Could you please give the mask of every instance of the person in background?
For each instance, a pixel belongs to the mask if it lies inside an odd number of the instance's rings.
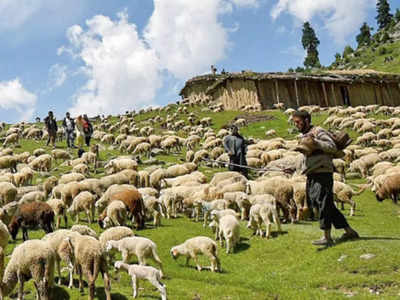
[[[309,209],[312,210],[313,206],[318,208],[319,214],[320,229],[324,231],[324,235],[321,239],[313,241],[312,244],[322,246],[330,246],[334,243],[331,234],[331,228],[333,224],[336,229],[344,229],[345,232],[338,241],[343,241],[360,238],[358,234],[355,230],[351,228],[343,214],[337,209],[334,203],[333,183],[333,174],[334,170],[333,159],[333,155],[338,151],[335,143],[327,132],[322,128],[311,125],[311,116],[308,112],[302,111],[295,111],[292,116],[294,124],[301,133],[300,139],[308,137],[312,139],[314,146],[317,150],[306,156],[304,161],[303,172],[307,177],[306,186],[306,196]]]
[[[238,131],[238,127],[232,124],[231,129],[231,134],[225,137],[223,143],[225,150],[229,156],[230,163],[236,165],[230,165],[229,166],[229,170],[233,171],[237,171],[241,173],[246,177],[248,176],[248,168],[243,168],[239,166],[234,166],[237,165],[247,166],[246,155],[248,142],[240,135]]]
[[[62,124],[63,127],[65,131],[66,136],[67,146],[69,148],[76,148],[75,144],[74,146],[75,132],[75,124],[74,119],[71,118],[69,112],[67,112]]]
[[[49,110],[48,115],[44,120],[45,125],[48,132],[48,137],[47,144],[46,143],[47,147],[51,141],[52,144],[54,149],[56,148],[55,143],[58,127],[55,119],[53,116],[53,112]]]
[[[83,127],[85,135],[85,142],[88,147],[90,146],[90,143],[91,137],[93,133],[93,127],[89,119],[85,113],[83,116],[84,123],[83,121]]]
[[[79,150],[82,150],[84,145],[85,139],[84,124],[84,120],[81,114],[76,119],[75,123],[76,141],[77,147],[78,145]]]

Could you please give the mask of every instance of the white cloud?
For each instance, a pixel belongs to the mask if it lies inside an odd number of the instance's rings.
[[[230,12],[226,5],[230,3],[220,0],[207,0],[197,1],[175,0],[164,1],[162,0],[154,0],[155,8],[145,32],[145,38],[153,49],[156,51],[160,58],[162,66],[175,75],[177,78],[184,79],[208,70],[210,65],[215,63],[225,57],[227,49],[229,46],[227,29],[217,20],[220,14]]]
[[[103,113],[120,113],[130,109],[151,105],[157,90],[161,85],[161,80],[159,70],[159,61],[154,50],[150,49],[138,35],[136,25],[128,23],[127,14],[121,13],[117,20],[113,21],[109,17],[98,15],[86,21],[87,29],[85,30],[76,24],[68,29],[67,36],[70,43],[69,51],[73,53],[74,57],[78,57],[83,61],[85,74],[88,78],[86,84],[73,96],[73,105],[70,110],[73,115],[85,113],[92,115]]]
[[[361,25],[365,21],[367,14],[367,10],[374,6],[376,4],[376,0],[338,0],[334,1],[330,0],[279,0],[271,12],[271,16],[275,19],[285,12],[289,13],[299,21],[311,21],[312,18],[317,17],[321,20],[326,28],[334,38],[337,43],[341,44],[345,43],[347,38],[355,32],[358,31]]]
[[[259,0],[231,0],[235,5],[240,6],[241,6],[258,7],[259,5]]]
[[[20,121],[24,120],[27,121],[31,119],[35,110],[36,103],[37,99],[36,95],[26,90],[22,85],[18,77],[16,79],[9,81],[4,81],[0,82],[0,108],[7,110],[16,110],[20,116]]]

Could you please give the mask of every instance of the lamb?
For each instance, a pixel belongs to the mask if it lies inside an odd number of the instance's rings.
[[[123,201],[115,200],[110,203],[100,216],[99,215],[98,222],[100,227],[107,228],[113,226],[123,226],[127,218],[127,210],[126,206]]]
[[[125,184],[123,185],[114,184],[109,187],[106,190],[98,201],[96,201],[95,207],[96,207],[99,214],[106,208],[110,201],[111,197],[111,195],[127,190],[136,190],[136,188],[130,185]]]
[[[139,265],[146,265],[146,258],[152,258],[159,266],[162,273],[162,263],[157,253],[157,247],[155,243],[149,239],[142,237],[126,237],[122,239],[117,241],[111,240],[106,243],[106,251],[109,252],[113,249],[116,249],[121,252],[123,262],[128,263],[128,260],[131,255],[136,255],[138,259]]]
[[[115,226],[117,227],[113,227],[106,230],[99,236],[99,240],[101,244],[103,250],[105,251],[106,247],[106,243],[111,240],[113,240],[117,241],[122,239],[126,237],[132,237],[134,236],[134,232],[129,228],[125,226]]]
[[[212,210],[218,210],[227,209],[228,204],[225,200],[219,199],[220,200],[216,200],[209,202],[202,200],[195,200],[194,206],[195,205],[198,209],[198,213],[201,207],[202,208],[204,214],[203,219],[204,217],[203,223],[203,227],[206,227],[208,220],[209,217]]]
[[[341,202],[342,206],[342,210],[343,208],[343,203],[349,203],[351,206],[350,212],[350,216],[353,216],[355,211],[356,203],[352,199],[353,196],[360,195],[366,188],[366,186],[362,188],[357,192],[353,191],[353,189],[349,186],[348,185],[338,181],[334,181],[334,188],[333,186],[334,191],[335,201],[340,202]]]
[[[5,140],[3,144],[3,147],[10,144],[18,144],[19,140],[19,135],[17,133],[13,133],[13,134],[8,135]]]
[[[116,261],[114,267],[118,270],[122,269],[128,272],[132,279],[133,297],[136,298],[138,294],[138,279],[146,279],[155,287],[160,291],[162,300],[167,300],[166,291],[166,286],[161,283],[162,273],[161,271],[153,267],[149,266],[130,265],[125,263],[121,261]]]
[[[211,238],[203,236],[197,236],[187,240],[183,243],[179,245],[172,247],[170,251],[172,258],[177,259],[181,255],[186,256],[186,266],[191,258],[195,261],[198,272],[202,270],[202,268],[199,264],[197,257],[200,254],[206,255],[210,260],[211,264],[210,268],[212,272],[221,271],[220,262],[217,255],[217,245]]]
[[[219,235],[221,246],[223,246],[223,238],[225,239],[226,243],[226,252],[228,255],[231,249],[233,253],[235,246],[239,243],[240,239],[240,225],[236,217],[230,215],[226,215],[219,220]]]
[[[162,202],[159,201],[156,197],[152,196],[144,196],[143,199],[147,214],[153,216],[153,222],[154,226],[161,226],[161,216],[165,217],[164,213],[163,212],[163,207]]]
[[[249,212],[251,205],[251,204],[248,199],[247,194],[243,192],[228,192],[224,193],[224,200],[226,200],[229,207],[231,204],[235,204],[238,207],[241,214],[241,219],[242,221],[248,218]]]
[[[86,177],[82,174],[74,172],[74,173],[65,174],[61,176],[58,182],[60,184],[65,184],[76,181],[78,182],[84,180],[85,178]]]
[[[51,207],[47,203],[41,202],[32,202],[30,203],[22,204],[18,209],[16,213],[12,218],[8,227],[13,240],[15,240],[18,233],[20,227],[22,228],[24,241],[28,239],[28,229],[34,229],[39,225],[47,233],[52,232],[53,230],[52,225],[54,221],[54,213]]]
[[[80,192],[80,187],[79,183],[74,181],[75,182],[70,182],[68,183],[63,185],[61,189],[61,198],[67,206],[70,206],[71,205],[73,200]]]
[[[69,227],[68,226],[68,219],[66,213],[66,206],[64,202],[60,199],[58,199],[52,198],[46,202],[53,210],[56,220],[56,229],[59,229],[61,221],[61,218],[64,217],[64,220],[65,228]]]
[[[83,284],[82,275],[86,276],[89,288],[89,300],[94,300],[95,284],[99,271],[101,272],[104,282],[106,298],[107,300],[111,300],[110,287],[110,282],[107,269],[107,262],[99,241],[92,237],[83,235],[72,238],[66,238],[59,247],[69,247],[72,253],[69,259],[70,261],[74,261],[79,275],[79,287],[82,293],[83,291]]]
[[[58,181],[57,177],[53,176],[51,176],[45,180],[42,185],[42,189],[45,195],[45,198],[47,198],[54,187],[57,185]]]
[[[17,246],[12,253],[11,258],[5,270],[1,285],[1,296],[4,297],[11,293],[18,281],[19,286],[18,293],[18,299],[22,300],[24,295],[23,290],[24,283],[28,278],[32,278],[37,292],[37,299],[47,300],[52,299],[50,294],[54,281],[54,271],[55,253],[48,243],[40,240],[30,240],[32,241],[27,241]]]
[[[94,195],[89,192],[85,191],[84,192],[80,192],[73,200],[72,205],[68,208],[67,212],[71,215],[72,219],[75,215],[76,217],[75,223],[79,223],[79,214],[81,211],[85,211],[88,218],[89,225],[90,224],[94,221],[95,209],[95,199]]]
[[[263,221],[266,227],[266,239],[270,238],[271,234],[270,235],[271,229],[271,223],[270,219],[274,218],[273,219],[276,224],[277,224],[278,232],[281,232],[281,228],[280,221],[278,215],[275,198],[271,201],[268,201],[262,204],[256,204],[251,207],[250,211],[250,215],[248,224],[247,228],[256,228],[255,234],[259,233],[261,238],[262,234],[261,223]]]

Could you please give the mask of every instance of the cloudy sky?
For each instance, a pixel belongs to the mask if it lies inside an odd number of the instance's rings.
[[[59,119],[69,110],[72,114],[86,113],[91,116],[101,113],[114,114],[151,105],[164,105],[177,100],[185,81],[191,77],[209,72],[211,64],[216,65],[219,72],[223,67],[227,71],[253,70],[257,72],[282,71],[301,65],[304,58],[304,51],[301,47],[301,25],[306,20],[311,22],[321,42],[319,50],[322,64],[330,64],[336,52],[341,52],[346,43],[355,46],[355,36],[364,20],[375,28],[376,0],[117,0],[109,1],[87,0],[0,0],[0,120],[8,122],[31,120],[37,116],[44,117],[51,109]],[[390,0],[392,10],[399,6],[395,0]]]

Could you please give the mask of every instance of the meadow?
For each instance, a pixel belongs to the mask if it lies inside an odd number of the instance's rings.
[[[207,270],[200,272],[196,270],[193,261],[186,268],[184,257],[174,261],[169,252],[171,247],[183,242],[187,239],[199,235],[215,238],[210,228],[203,228],[201,221],[197,223],[183,215],[175,219],[162,219],[162,227],[154,228],[149,222],[146,229],[134,233],[149,238],[157,244],[159,255],[163,263],[168,299],[224,299],[228,300],[243,299],[400,299],[400,293],[400,208],[388,200],[378,204],[372,191],[368,190],[354,198],[357,204],[355,216],[349,217],[349,206],[343,211],[349,222],[361,235],[359,240],[336,244],[332,247],[322,249],[312,245],[311,241],[322,237],[317,222],[303,221],[297,224],[282,224],[283,233],[277,234],[273,225],[273,238],[269,239],[253,236],[251,230],[246,228],[246,222],[241,222],[241,241],[234,254],[225,254],[225,248],[218,247],[218,252],[222,267],[222,273],[213,273]],[[244,137],[263,138],[266,130],[275,129],[280,137],[289,139],[294,138],[294,134],[288,132],[289,126],[287,118],[282,112],[275,110],[255,113],[272,117],[263,121],[252,123],[239,130]],[[120,300],[133,298],[130,277],[123,272],[120,279],[110,265],[112,299]],[[63,272],[63,285],[54,287],[53,299],[59,300],[70,299],[87,299],[87,287],[84,294],[79,294],[77,276],[74,290],[67,289],[67,273]],[[218,113],[202,112],[197,108],[190,108],[198,113],[200,117],[209,116],[213,119],[213,129],[218,130],[244,112],[222,112]],[[138,299],[160,299],[159,293],[147,282],[141,280]],[[40,147],[50,152],[50,148],[45,146],[45,141],[21,140],[21,146],[16,152],[30,151]],[[186,156],[184,151],[178,154],[155,156],[160,160],[164,160],[166,164],[179,162]],[[117,150],[104,146],[100,156],[103,161],[122,154]],[[25,300],[35,299],[35,290],[31,281],[25,285]],[[96,282],[96,294],[98,299],[105,299],[101,275]],[[226,168],[199,167],[210,179],[214,173],[226,170]],[[14,247],[22,242],[22,233],[20,232],[16,242],[10,242],[6,250],[6,255],[10,255]],[[45,233],[41,230],[29,231],[30,239],[41,238]],[[52,173],[58,175],[68,172],[70,167],[57,166]],[[136,122],[144,121],[154,116],[154,112],[136,116]],[[321,124],[328,116],[322,113],[314,116],[314,124]],[[95,223],[91,227],[100,234],[103,230]],[[99,177],[103,175],[104,170],[100,168],[97,173],[91,176]],[[333,230],[333,237],[339,237],[343,232]],[[353,183],[364,183],[364,179],[348,180]],[[201,264],[209,265],[207,258],[201,257]],[[36,176],[34,183],[40,183],[44,177]],[[65,140],[56,144],[60,148],[65,148]],[[370,259],[360,258],[365,254],[372,254]],[[353,138],[357,136],[355,132],[349,132]],[[254,179],[257,174],[250,174]],[[162,132],[157,127],[156,132]]]

